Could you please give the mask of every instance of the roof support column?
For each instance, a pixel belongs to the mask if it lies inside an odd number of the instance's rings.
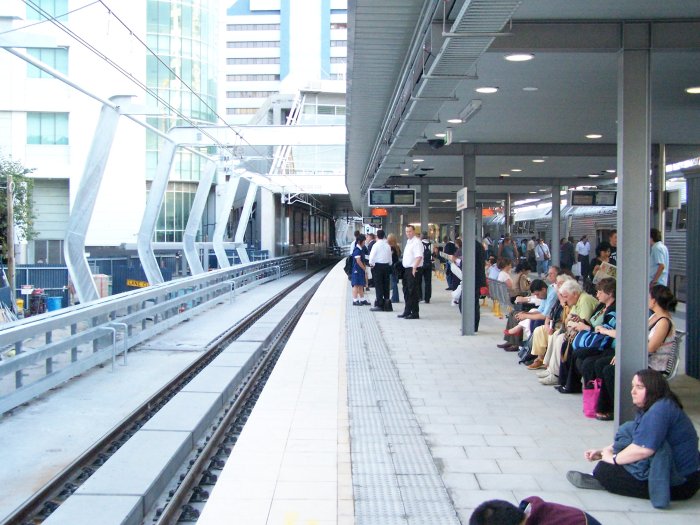
[[[429,231],[429,184],[426,182],[422,182],[420,188],[420,214],[421,234]]]
[[[505,203],[505,209],[504,213],[505,217],[505,234],[510,235],[512,230],[511,217],[512,210],[511,207],[511,196],[510,192],[506,194]]]
[[[618,202],[618,267],[617,298],[618,325],[624,329],[618,330],[615,397],[615,425],[633,418],[634,410],[629,393],[631,381],[637,370],[648,368],[647,344],[649,231],[650,137],[651,133],[650,106],[650,29],[648,24],[625,24],[623,28],[623,47],[618,56],[618,131],[617,142]]]
[[[665,144],[655,144],[652,148],[652,179],[651,183],[652,191],[651,223],[652,227],[657,229],[661,232],[662,238],[664,237],[666,204],[665,200],[666,182],[666,155]]]
[[[476,236],[477,241],[481,241],[483,237],[483,205],[480,204],[475,206],[475,216]]]
[[[476,270],[475,265],[475,215],[476,193],[476,159],[474,155],[463,155],[463,187],[468,188],[467,199],[467,207],[461,211],[462,236],[463,243],[462,253],[462,335],[475,335],[475,310],[478,296],[476,296],[475,283]]]
[[[551,265],[560,266],[560,245],[559,241],[561,237],[560,229],[561,221],[561,200],[560,189],[561,187],[558,178],[552,188],[552,194],[551,198],[552,202],[552,236],[550,250],[551,248]]]
[[[687,244],[687,261],[697,261],[700,256],[700,204],[700,169],[696,168],[685,172],[687,188],[687,230],[686,234]],[[700,380],[700,327],[697,322],[686,322],[687,333],[686,346],[686,374]],[[686,319],[689,321],[700,318],[700,271],[688,271],[687,276],[687,288]]]

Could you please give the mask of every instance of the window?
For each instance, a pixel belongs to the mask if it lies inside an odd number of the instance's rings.
[[[333,73],[331,74],[330,75],[330,80],[344,80],[346,79],[346,75],[343,73]]]
[[[237,42],[227,42],[227,48],[280,48],[280,41],[239,41]]]
[[[227,65],[237,65],[260,64],[279,64],[280,60],[279,57],[263,57],[259,58],[227,58]]]
[[[64,265],[65,263],[63,252],[63,240],[34,240],[35,255],[34,258],[36,264],[47,264]]]
[[[56,17],[60,15],[65,15],[68,11],[68,0],[33,0],[33,3],[36,7],[31,4],[27,4],[27,20],[43,20],[49,17]]]
[[[67,48],[27,48],[27,53],[31,56],[35,58],[61,73],[68,74],[68,52]],[[53,78],[51,75],[28,63],[27,74],[28,78]]]
[[[226,76],[226,81],[280,81],[280,75],[276,74],[231,74]]]
[[[227,98],[266,98],[277,92],[275,91],[228,91],[226,94]]]
[[[27,112],[27,144],[37,144],[66,145],[69,143],[68,138],[68,113],[51,113]]]
[[[670,210],[666,210],[665,215],[665,223],[664,228],[666,232],[668,232],[672,231],[674,222],[674,210],[668,209]]]
[[[676,230],[687,230],[687,205],[683,204],[680,209],[677,209]]]
[[[227,24],[227,31],[249,31],[272,30],[280,30],[280,24]]]
[[[331,40],[330,42],[330,46],[333,47],[347,47],[347,41],[345,40]]]
[[[330,63],[333,64],[346,64],[347,62],[347,58],[345,57],[331,57],[330,59]]]
[[[227,108],[227,115],[253,115],[257,113],[258,109],[259,108]]]
[[[330,26],[331,30],[347,29],[347,23],[331,23]]]

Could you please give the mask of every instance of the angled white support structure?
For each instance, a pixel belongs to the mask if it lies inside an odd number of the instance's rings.
[[[229,215],[234,202],[240,180],[240,176],[236,175],[232,175],[227,183],[224,198],[218,213],[213,236],[212,243],[220,268],[227,268],[231,266],[225,251],[223,238],[225,234]]]
[[[246,249],[244,241],[245,232],[252,212],[252,208],[256,198],[258,187],[259,186],[250,180],[241,215],[237,227],[234,240],[236,244],[236,250],[239,256],[239,260],[243,264],[250,262]]]
[[[128,104],[133,96],[114,96],[109,99],[109,104],[103,105],[80,183],[68,222],[64,245],[64,255],[69,273],[79,301],[83,303],[98,299],[99,295],[95,284],[85,254],[85,239],[92,216],[107,162],[117,127],[120,114],[120,106]]]
[[[160,153],[155,177],[152,182],[137,239],[137,249],[147,280],[151,285],[163,283],[164,280],[153,251],[151,243],[160,210],[167,187],[168,179],[177,147],[175,142],[166,140]]]
[[[202,178],[199,183],[192,205],[183,237],[183,251],[190,267],[193,276],[204,272],[195,243],[197,234],[202,220],[202,216],[216,171],[216,163],[212,160],[207,162]]]

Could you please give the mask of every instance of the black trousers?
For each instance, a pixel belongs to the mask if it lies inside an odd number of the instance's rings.
[[[390,284],[391,264],[376,263],[372,269],[373,277],[376,294],[375,307],[386,308],[386,303],[390,303]]]
[[[583,376],[584,388],[588,383],[588,382],[598,377],[596,371],[596,364],[599,360],[607,365],[615,354],[615,350],[612,348],[603,350],[599,355],[593,355],[583,359],[579,370]],[[607,362],[604,361],[607,357]]]
[[[589,255],[578,255],[578,260],[581,264],[581,275],[583,276],[587,276],[590,272],[590,262]]]
[[[622,465],[616,465],[600,461],[596,466],[593,472],[594,477],[610,492],[615,494],[643,499],[649,499],[648,481],[639,481],[631,475]],[[700,488],[700,472],[695,472],[693,475],[689,476],[684,484],[671,487],[671,500],[677,501],[690,499],[697,493]]]
[[[602,385],[597,405],[597,412],[602,413],[608,413],[612,414],[614,410],[615,382],[615,365],[609,364],[611,359],[602,358],[595,363],[596,377],[602,378]]]
[[[413,268],[406,268],[404,271],[403,283],[404,281],[404,301],[405,305],[403,315],[419,315],[420,287],[421,273],[421,269],[416,270],[415,277],[413,274]]]
[[[573,392],[580,392],[582,388],[582,374],[583,364],[586,359],[601,356],[601,351],[597,348],[581,348],[574,351],[572,347],[569,351],[569,358],[567,363],[562,363],[560,370],[560,382],[568,389]],[[566,369],[566,374],[562,374],[562,368]]]
[[[421,292],[420,296],[424,301],[429,302],[431,298],[432,292],[432,272],[430,268],[423,268],[421,271],[422,275]]]

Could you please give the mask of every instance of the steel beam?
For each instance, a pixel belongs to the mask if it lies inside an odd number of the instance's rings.
[[[573,143],[476,143],[472,144],[456,143],[435,150],[426,142],[420,142],[415,144],[414,148],[409,152],[409,156],[460,156],[464,154],[473,154],[477,156],[538,156],[561,157],[616,157],[616,145],[604,143],[587,144]]]
[[[651,128],[651,117],[649,29],[648,24],[640,23],[624,25],[624,49],[619,53],[618,74],[618,142],[617,171],[619,175],[618,188],[618,241],[617,324],[624,329],[617,331],[617,347],[615,401],[615,425],[633,418],[635,409],[631,402],[629,391],[631,381],[636,371],[648,368],[648,265],[650,245],[649,225],[650,211],[649,207]]]
[[[561,204],[560,187],[561,189],[558,179],[552,187],[552,194],[551,198],[552,202],[552,236],[550,250],[551,248],[551,264],[558,266],[560,265],[560,245],[559,241],[561,236],[560,232],[561,216]]]
[[[133,96],[114,96],[109,99],[109,104],[103,104],[91,147],[87,157],[84,170],[68,221],[64,245],[64,255],[69,274],[75,288],[78,299],[82,303],[98,299],[99,295],[85,256],[85,241],[113,141],[115,136],[120,114],[120,106],[130,103]]]
[[[258,185],[249,180],[249,184],[241,215],[237,227],[234,240],[239,259],[242,264],[250,262],[244,241],[245,232],[252,213],[252,208],[256,198],[258,187]]]
[[[462,314],[461,318],[462,324],[462,335],[476,335],[475,320],[476,292],[475,287],[476,270],[475,263],[475,204],[476,158],[472,155],[464,155],[463,160],[463,187],[467,187],[467,208],[461,211],[462,233],[463,242],[462,251]]]
[[[183,250],[193,276],[204,272],[199,255],[198,250],[195,244],[197,234],[199,230],[203,214],[211,188],[213,178],[216,172],[216,163],[211,160],[207,162],[203,175],[200,179],[190,212],[183,236]],[[208,258],[208,249],[206,255]]]
[[[228,220],[236,195],[240,179],[239,175],[232,175],[226,185],[223,201],[220,203],[221,207],[218,211],[215,227],[212,240],[214,250],[220,268],[227,268],[231,266],[224,248],[224,237]]]

